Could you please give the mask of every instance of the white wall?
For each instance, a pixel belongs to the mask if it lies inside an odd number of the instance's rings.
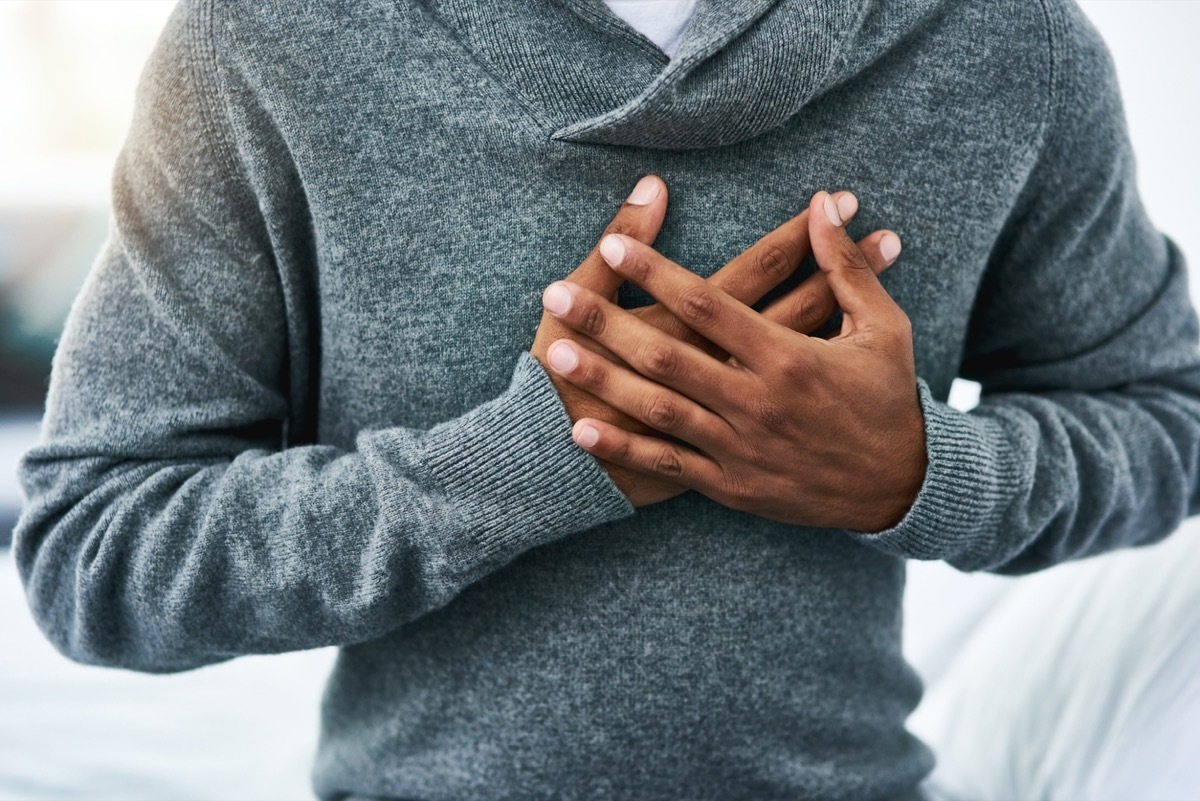
[[[1139,184],[1145,204],[1158,227],[1173,238],[1188,258],[1191,270],[1193,298],[1200,302],[1200,49],[1196,42],[1200,26],[1200,3],[1183,0],[1082,0],[1081,4],[1107,41],[1116,62],[1139,171]]]

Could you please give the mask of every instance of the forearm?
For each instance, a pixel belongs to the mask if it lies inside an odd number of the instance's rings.
[[[460,590],[530,548],[630,513],[631,508],[593,460],[570,443],[569,422],[546,375],[530,356],[523,356],[509,390],[499,398],[425,433],[396,428],[362,433],[353,452],[315,445],[274,451],[253,447],[228,458],[173,457],[167,448],[157,457],[122,458],[118,442],[85,444],[63,429],[23,462],[22,471],[32,501],[15,534],[16,555],[36,618],[55,645],[76,660],[150,671],[183,670],[240,655],[348,644],[372,638],[450,601]]]
[[[924,486],[908,515],[893,528],[876,534],[854,535],[875,547],[905,558],[943,559],[960,569],[1019,574],[1118,548],[1153,543],[1174,531],[1184,517],[1197,511],[1200,482],[1200,367],[1104,392],[1005,393],[987,398],[968,415],[938,402],[922,386],[922,401],[927,421],[929,469]]]
[[[1064,357],[994,368],[978,377],[986,382],[980,405],[967,414],[940,403],[922,386],[921,398],[927,433],[928,473],[912,510],[897,526],[863,539],[877,547],[908,558],[943,559],[961,569],[1021,573],[1117,548],[1151,543],[1166,536],[1200,506],[1200,326],[1190,300],[1186,263],[1169,241],[1161,238],[1143,254],[1162,253],[1156,265],[1164,277],[1145,307],[1096,346]]]

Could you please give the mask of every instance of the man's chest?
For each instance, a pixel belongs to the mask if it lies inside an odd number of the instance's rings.
[[[1027,171],[1018,143],[1004,139],[958,139],[958,145],[930,148],[936,124],[927,114],[895,121],[893,133],[864,138],[861,128],[871,120],[869,110],[828,98],[780,129],[754,140],[723,148],[679,152],[554,142],[528,127],[454,117],[443,119],[444,147],[407,148],[402,140],[363,134],[354,150],[342,152],[342,176],[306,188],[315,225],[322,233],[315,253],[320,291],[320,404],[323,430],[345,432],[392,424],[423,427],[454,417],[504,390],[517,354],[529,347],[541,315],[540,296],[546,285],[569,274],[594,246],[628,192],[642,175],[652,172],[663,178],[669,190],[668,213],[654,245],[664,255],[702,276],[711,274],[763,235],[802,210],[818,189],[852,189],[860,199],[860,211],[848,230],[857,238],[882,227],[899,233],[905,252],[880,280],[912,320],[918,372],[938,394],[947,392],[957,370],[980,280]],[[626,285],[619,296],[626,307],[652,302],[640,289]],[[817,269],[810,260],[798,268],[793,284]],[[315,158],[321,144],[309,144]]]

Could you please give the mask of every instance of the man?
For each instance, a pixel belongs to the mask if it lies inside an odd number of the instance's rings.
[[[1182,259],[1141,212],[1111,66],[1096,35],[1069,3],[851,0],[702,3],[673,59],[594,2],[345,2],[276,8],[202,1],[181,3],[145,75],[136,118],[114,179],[115,229],[75,307],[57,356],[42,444],[22,464],[30,504],[16,533],[16,554],[35,614],[49,637],[73,659],[149,671],[183,670],[238,656],[336,644],[343,648],[327,691],[314,783],[321,798],[914,798],[932,757],[903,727],[920,689],[899,651],[904,558],[944,559],[961,568],[1017,572],[1164,537],[1195,508],[1200,442],[1200,359]],[[611,232],[567,284],[558,284],[630,183],[652,172]],[[803,257],[807,238],[816,257],[760,316],[744,308]],[[942,403],[960,373],[984,384],[980,408],[963,415]],[[904,241],[904,257],[875,280],[897,243],[882,229],[855,250],[843,225],[852,211],[864,232],[887,224]],[[843,308],[841,326],[814,327],[833,306]]]

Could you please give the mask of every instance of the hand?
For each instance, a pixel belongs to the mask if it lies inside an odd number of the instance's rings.
[[[743,303],[751,305],[789,276],[809,254],[808,209],[765,235],[708,279],[708,283]],[[656,238],[666,212],[667,192],[656,176],[644,176],[603,234],[621,234],[648,245]],[[821,326],[837,308],[825,275],[819,271],[769,307],[766,314],[778,323],[808,334]],[[658,433],[547,369],[571,419],[595,418],[634,432],[651,435]],[[666,477],[647,475],[600,459],[612,479],[635,505],[647,505],[673,497],[687,488]],[[662,332],[724,359],[725,353],[690,329],[660,303],[628,312]],[[567,279],[615,302],[617,289],[624,279],[611,270],[595,247]],[[548,346],[557,339],[568,338],[597,353],[613,358],[612,354],[586,336],[578,336],[547,312],[543,317],[530,351],[546,367]],[[872,269],[884,270],[889,262],[879,251],[884,232],[876,232],[859,243],[871,255]]]
[[[569,339],[554,341],[549,354],[565,379],[680,443],[628,431],[602,419],[580,418],[572,429],[576,443],[593,455],[628,469],[690,487],[729,507],[790,523],[878,532],[897,523],[909,509],[924,480],[926,465],[924,422],[918,399],[910,320],[882,287],[866,256],[845,233],[843,222],[858,206],[852,194],[836,199],[823,191],[814,196],[807,220],[814,256],[844,314],[842,333],[830,340],[809,337],[756,312],[638,241],[622,236],[604,237],[599,247],[614,271],[638,284],[694,330],[733,356],[725,361],[667,335],[586,288],[566,281],[551,286],[557,302],[552,311],[567,326],[594,339],[634,369],[618,364]],[[882,253],[899,253],[899,239],[885,231],[879,242]]]

